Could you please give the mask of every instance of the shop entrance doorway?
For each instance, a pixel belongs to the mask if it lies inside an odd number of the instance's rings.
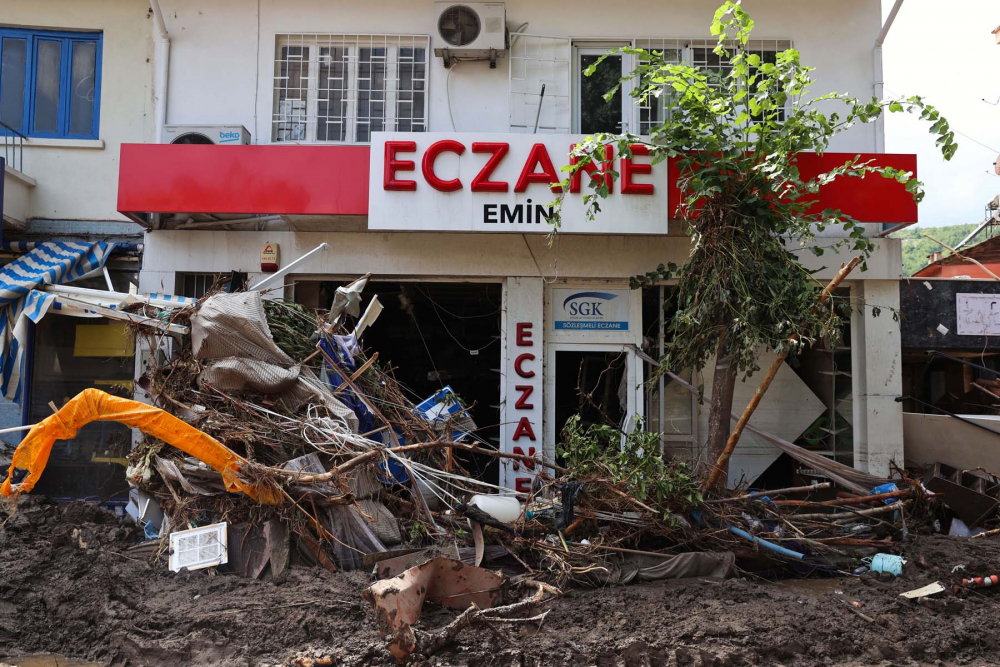
[[[391,370],[415,405],[448,385],[469,409],[469,415],[479,428],[472,436],[494,448],[499,445],[500,418],[501,314],[502,286],[498,283],[408,282],[370,280],[363,293],[363,305],[367,305],[372,296],[377,295],[384,308],[377,322],[364,333],[361,344],[368,356],[378,351],[380,367]],[[311,308],[328,309],[337,288],[347,281],[299,281],[295,288],[295,301]],[[500,479],[497,458],[456,452],[456,460],[472,476],[495,485]]]
[[[601,424],[611,425],[624,431],[633,428],[639,405],[635,356],[629,348],[621,345],[594,344],[551,343],[547,347],[547,360],[546,421],[546,441],[557,444],[562,442],[562,433],[567,421],[573,416],[579,414],[582,425]]]

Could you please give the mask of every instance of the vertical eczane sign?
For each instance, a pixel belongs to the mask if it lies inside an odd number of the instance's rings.
[[[542,421],[543,409],[543,281],[539,278],[513,278],[507,278],[505,293],[504,324],[505,362],[503,372],[501,447],[503,452],[532,457],[544,458]],[[527,494],[537,471],[536,463],[505,459],[501,460],[500,485]]]

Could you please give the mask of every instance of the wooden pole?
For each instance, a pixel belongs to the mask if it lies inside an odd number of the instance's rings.
[[[757,388],[754,395],[738,421],[725,446],[703,487],[703,493],[714,487],[722,475],[724,471],[728,472],[728,463],[733,451],[741,436],[743,431],[791,349],[791,345],[777,355],[760,384]],[[819,298],[817,308],[825,303],[840,284],[861,261],[860,257],[855,257],[850,262],[843,266],[824,289]],[[799,339],[799,334],[795,333],[789,338],[792,344]]]
[[[778,500],[773,501],[776,506],[805,506],[828,507],[834,507],[867,503],[896,498],[905,498],[913,496],[914,492],[911,490],[903,490],[898,491],[852,498],[840,498],[835,500],[823,501]]]
[[[810,493],[814,491],[830,488],[833,484],[829,482],[778,489],[753,492],[744,495],[706,501],[708,503],[719,503],[732,502],[746,500],[764,496],[774,496],[795,493]]]
[[[851,519],[856,516],[867,516],[880,514],[895,511],[901,509],[911,502],[910,500],[905,500],[894,504],[868,509],[857,510],[847,507],[842,512],[820,513],[794,514],[786,515],[790,521],[809,520],[822,520],[841,521],[845,519]]]

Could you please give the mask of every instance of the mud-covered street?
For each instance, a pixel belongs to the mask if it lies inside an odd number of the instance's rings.
[[[872,577],[765,580],[749,575],[726,580],[692,579],[600,589],[571,589],[544,606],[551,611],[540,631],[470,628],[459,634],[457,642],[432,658],[416,659],[416,665],[789,665],[962,665],[991,663],[997,646],[999,600],[995,591],[951,593],[951,585],[964,575],[991,573],[1000,554],[1000,546],[993,541],[927,536],[901,546],[909,562],[902,577],[888,580]],[[364,572],[329,573],[319,568],[292,568],[282,582],[256,581],[208,571],[172,574],[165,566],[124,553],[137,536],[111,514],[83,504],[52,505],[38,498],[23,498],[19,510],[0,527],[0,655],[17,666],[15,655],[44,653],[114,665],[195,665],[212,666],[309,664],[392,665],[369,605],[359,595],[369,582]],[[949,588],[924,605],[899,597],[899,593],[939,580]],[[456,612],[428,605],[418,627],[435,629],[454,619]]]

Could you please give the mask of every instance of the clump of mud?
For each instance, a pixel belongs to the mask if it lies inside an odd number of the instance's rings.
[[[751,576],[728,580],[687,580],[595,590],[574,589],[546,604],[551,612],[541,631],[523,626],[466,629],[448,650],[415,665],[521,666],[583,665],[724,667],[775,663],[790,667],[883,665],[890,666],[993,664],[1000,642],[1000,589],[950,591],[964,577],[1000,573],[1000,538],[973,540],[925,535],[903,546],[886,543],[885,550],[903,554],[909,561],[902,577],[890,580],[874,576],[768,581]],[[211,667],[285,665],[298,658],[332,658],[327,665],[393,665],[376,628],[373,615],[359,595],[369,581],[362,572],[331,574],[320,568],[292,568],[282,583],[255,581],[220,572],[170,573],[164,562],[134,557],[126,549],[142,538],[135,526],[85,503],[55,505],[35,497],[22,499],[17,512],[0,527],[0,656],[30,653],[54,653],[116,666],[194,665]],[[907,600],[898,594],[938,580],[949,589],[926,605]],[[436,629],[454,618],[455,612],[427,606],[420,627]]]

